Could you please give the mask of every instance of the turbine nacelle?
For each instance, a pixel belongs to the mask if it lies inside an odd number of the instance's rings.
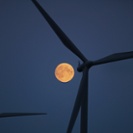
[[[77,71],[80,72],[81,72],[87,67],[89,69],[94,65],[93,61],[85,61],[87,62],[83,63],[77,67]]]

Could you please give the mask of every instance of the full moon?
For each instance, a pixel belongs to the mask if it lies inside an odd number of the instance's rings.
[[[69,82],[71,79],[72,81],[72,79],[74,76],[74,70],[72,66],[70,64],[66,63],[62,63],[58,65],[55,70],[55,76],[59,81],[64,82]]]

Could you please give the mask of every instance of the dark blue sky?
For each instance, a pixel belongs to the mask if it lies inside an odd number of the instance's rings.
[[[79,59],[65,47],[60,41],[36,8],[30,0],[16,1],[18,0],[4,0],[0,2],[0,112],[47,112],[48,116],[22,117],[18,118],[0,119],[0,133],[10,133],[14,132],[23,133],[65,133],[68,124],[82,74],[77,72],[76,72],[73,80],[66,84],[61,83],[56,80],[54,76],[54,70],[57,64],[61,62],[67,62],[73,65],[75,69],[77,68]],[[116,52],[120,52],[133,51],[133,0],[123,0],[119,1],[105,0],[101,1],[97,0],[55,0],[38,0],[38,1],[69,37],[87,58],[91,60],[95,60]],[[133,61],[131,58],[130,60],[122,61],[94,67],[90,69],[89,78],[89,133],[133,133],[133,127],[132,125],[133,121]],[[78,117],[73,133],[79,133],[79,119]]]

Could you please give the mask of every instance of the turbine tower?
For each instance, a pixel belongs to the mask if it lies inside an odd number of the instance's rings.
[[[66,47],[83,61],[83,62],[79,67],[78,65],[77,71],[81,72],[83,73],[79,88],[78,92],[74,105],[71,116],[68,126],[67,131],[67,133],[71,133],[75,123],[77,117],[80,109],[81,107],[81,111],[80,128],[80,133],[87,133],[88,131],[88,75],[89,69],[93,66],[108,63],[123,60],[131,58],[133,58],[133,51],[128,52],[116,53],[105,57],[97,60],[95,61],[88,60],[80,51],[75,45],[67,36],[54,21],[48,14],[41,6],[36,0],[32,0],[32,1],[35,5],[46,20],[50,26],[54,31],[59,38]]]

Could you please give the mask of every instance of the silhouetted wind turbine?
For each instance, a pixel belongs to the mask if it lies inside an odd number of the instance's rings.
[[[95,61],[91,61],[86,58],[74,44],[65,34],[60,28],[48,14],[40,5],[36,0],[32,0],[32,1],[41,13],[51,27],[62,42],[65,46],[81,59],[84,62],[76,69],[80,72],[83,72],[83,75],[80,84],[78,92],[73,109],[70,120],[67,130],[67,133],[71,133],[77,117],[80,109],[81,107],[81,115],[80,126],[81,124],[80,131],[82,133],[87,133],[88,129],[88,72],[91,67],[95,65],[98,65],[113,62],[127,59],[132,58],[133,58],[133,51],[127,52],[118,53],[107,56],[101,59]]]
[[[14,113],[0,113],[0,118],[14,117],[27,116],[41,115],[46,115],[46,113],[22,113],[16,112]]]

